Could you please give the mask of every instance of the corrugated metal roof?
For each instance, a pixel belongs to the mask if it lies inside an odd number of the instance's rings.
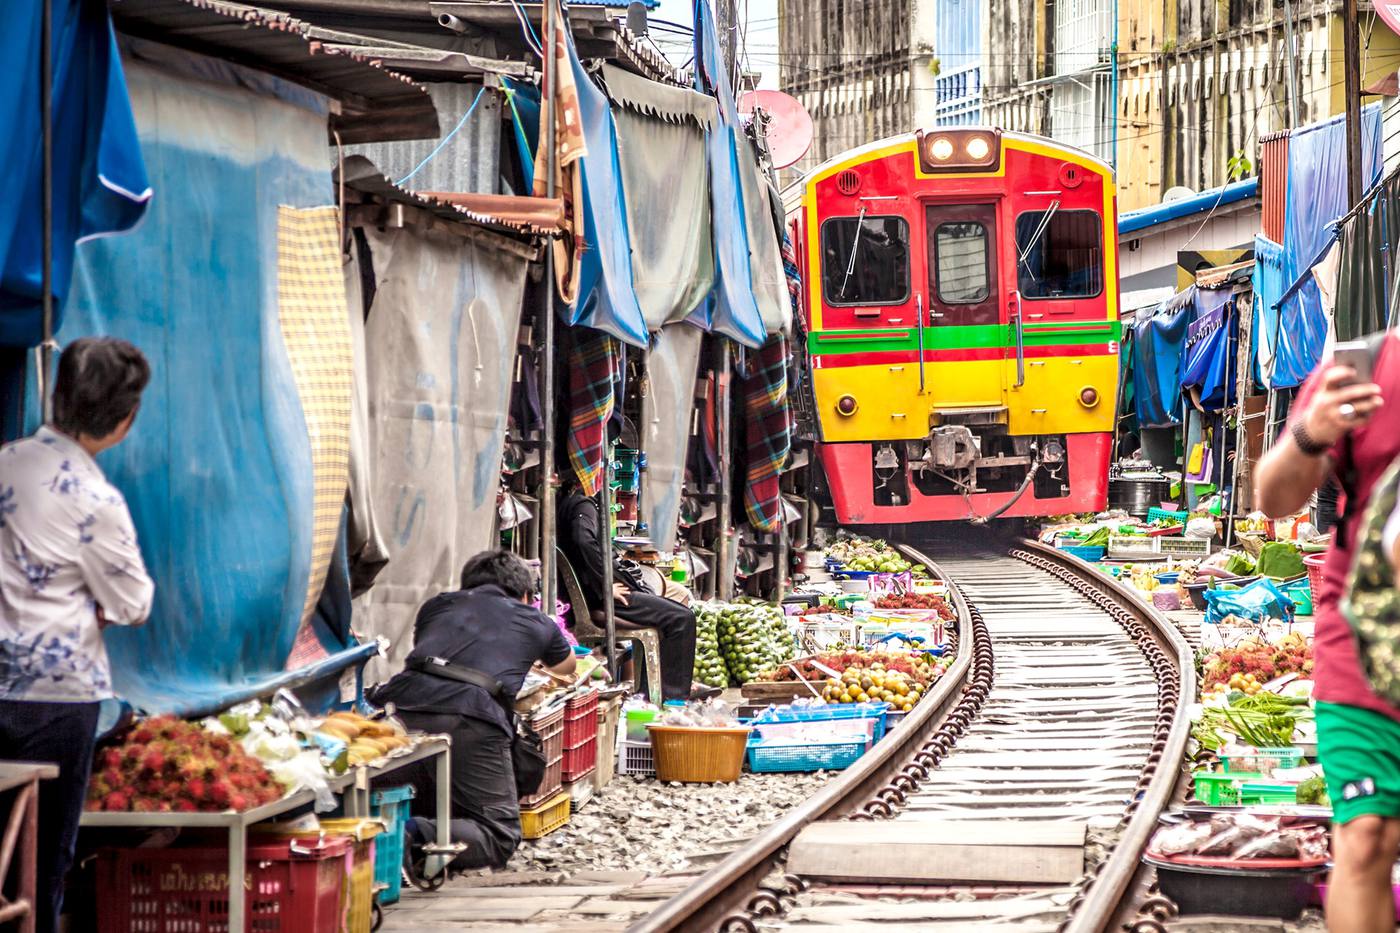
[[[1261,194],[1263,205],[1261,230],[1264,236],[1281,245],[1284,235],[1286,208],[1287,170],[1289,143],[1289,131],[1267,135],[1261,139]]]
[[[408,78],[387,69],[366,55],[311,37],[312,26],[287,14],[223,0],[108,0],[113,22],[119,32],[204,54],[272,74],[322,94],[338,102],[340,111],[331,115],[331,127],[344,143],[435,138],[440,134],[436,109],[425,89]]]
[[[457,194],[411,191],[394,184],[365,156],[351,155],[344,160],[343,175],[345,185],[348,189],[375,197],[383,201],[409,205],[451,222],[478,225],[518,239],[527,239],[557,231],[563,218],[563,199],[471,194]],[[342,177],[342,169],[336,168],[336,179]]]
[[[1172,220],[1210,211],[1219,207],[1257,196],[1259,188],[1259,178],[1251,178],[1206,191],[1194,196],[1124,213],[1118,217],[1118,230],[1120,236],[1142,230]]]

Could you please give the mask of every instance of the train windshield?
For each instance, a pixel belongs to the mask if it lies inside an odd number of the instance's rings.
[[[859,216],[827,219],[821,226],[822,275],[825,298],[828,305],[891,305],[906,302],[909,294],[909,226],[905,219],[895,216]]]
[[[1052,210],[1023,212],[1016,218],[1015,229],[1018,260],[1018,287],[1024,299],[1072,299],[1097,297],[1103,290],[1103,255],[1101,218],[1096,212],[1085,210]]]
[[[940,301],[947,304],[975,304],[986,300],[990,293],[988,269],[988,234],[985,225],[974,221],[940,223],[934,231],[934,250],[937,294]]]

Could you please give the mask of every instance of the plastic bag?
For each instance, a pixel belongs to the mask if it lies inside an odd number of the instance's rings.
[[[1218,624],[1226,617],[1232,615],[1238,618],[1258,622],[1274,618],[1288,623],[1293,620],[1296,608],[1295,603],[1269,579],[1261,579],[1238,589],[1209,589],[1204,594],[1207,604],[1206,623]]]
[[[308,789],[315,794],[315,811],[326,812],[336,809],[337,801],[330,788],[326,772],[322,764],[319,750],[307,749],[286,760],[264,762],[267,769],[289,794]]]
[[[1184,533],[1184,537],[1195,539],[1210,540],[1216,536],[1216,524],[1214,518],[1204,517],[1193,517],[1187,523]]]

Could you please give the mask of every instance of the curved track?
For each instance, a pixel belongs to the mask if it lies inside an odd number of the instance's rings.
[[[979,553],[965,541],[908,554],[937,568],[952,584],[959,621],[958,655],[936,690],[878,746],[812,798],[737,850],[694,885],[630,927],[632,931],[744,929],[873,929],[893,924],[938,930],[1002,929],[1100,931],[1124,922],[1144,895],[1138,858],[1175,786],[1189,728],[1183,712],[1195,689],[1190,648],[1170,623],[1085,564],[1032,542]]]

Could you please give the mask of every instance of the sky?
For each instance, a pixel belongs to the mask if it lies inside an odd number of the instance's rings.
[[[735,0],[739,3],[741,28],[740,48],[746,50],[745,70],[761,72],[760,88],[778,89],[778,23],[777,0]],[[685,65],[691,56],[689,32],[693,17],[691,0],[660,0],[659,6],[649,14],[652,25],[651,38],[675,66]],[[687,34],[680,35],[667,23],[680,24]]]

